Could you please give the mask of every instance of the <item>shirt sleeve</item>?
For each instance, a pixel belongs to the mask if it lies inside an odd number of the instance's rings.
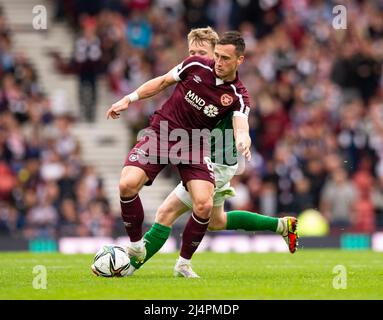
[[[250,101],[248,93],[246,89],[239,90],[233,85],[232,85],[235,94],[238,99],[234,108],[233,116],[239,116],[243,117],[248,118],[250,111]]]
[[[172,72],[174,80],[178,82],[181,81],[185,80],[189,74],[193,74],[197,72],[202,68],[203,68],[211,70],[213,69],[208,65],[208,60],[205,59],[200,57],[193,56],[186,59],[181,63],[175,67],[173,68]]]

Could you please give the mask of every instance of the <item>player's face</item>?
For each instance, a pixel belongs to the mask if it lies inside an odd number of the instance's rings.
[[[223,45],[217,44],[215,47],[214,53],[215,67],[215,71],[218,77],[225,81],[231,81],[235,79],[236,72],[240,64],[242,64],[244,57],[242,56],[237,56],[234,45],[229,44],[227,45]]]
[[[204,41],[200,43],[198,43],[194,41],[195,42],[189,42],[188,46],[189,50],[189,55],[192,56],[199,56],[208,58],[212,59],[214,54],[213,46],[207,41]]]

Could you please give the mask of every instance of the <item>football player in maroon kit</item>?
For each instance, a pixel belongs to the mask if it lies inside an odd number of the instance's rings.
[[[139,99],[149,98],[177,82],[177,85],[172,95],[153,116],[150,127],[150,134],[141,139],[129,153],[122,171],[120,181],[120,192],[122,215],[126,230],[131,240],[129,254],[141,261],[145,260],[146,251],[142,236],[143,208],[138,194],[143,185],[150,185],[157,175],[169,162],[173,164],[175,159],[171,149],[180,143],[171,137],[174,130],[183,129],[189,136],[181,145],[183,151],[187,150],[187,156],[175,164],[186,187],[192,198],[192,214],[185,228],[182,239],[184,256],[191,257],[201,241],[206,231],[213,204],[214,182],[214,173],[207,153],[209,148],[204,139],[195,139],[192,132],[196,129],[213,129],[218,122],[233,111],[233,124],[236,148],[249,160],[251,155],[249,150],[251,142],[248,132],[247,116],[250,110],[247,91],[238,78],[237,69],[243,63],[245,46],[244,41],[238,32],[232,31],[224,34],[215,47],[214,60],[206,60],[200,57],[190,57],[166,74],[151,80],[139,87],[136,91],[117,102],[107,112],[107,118],[119,119],[120,112],[128,108],[129,104]]]
[[[236,146],[234,142],[232,121],[233,111],[224,119],[217,123],[212,132],[211,141],[211,158],[215,176],[215,187],[213,199],[213,207],[208,227],[209,231],[228,230],[271,231],[281,235],[285,241],[291,253],[296,252],[298,236],[296,228],[297,221],[295,217],[284,217],[278,218],[246,211],[236,210],[228,212],[224,210],[224,203],[226,198],[235,197],[235,189],[230,185],[230,181],[237,172],[238,167]],[[135,257],[131,257],[131,263],[127,276],[132,274],[161,249],[170,235],[172,226],[179,216],[192,209],[192,202],[190,194],[180,182],[159,207],[156,213],[155,222],[144,236],[146,255],[144,262],[138,262]],[[218,34],[210,27],[192,29],[188,35],[188,48],[189,56],[214,57],[214,48],[219,39]],[[182,244],[179,256],[174,267],[174,275],[189,278],[198,278],[191,265],[191,256],[187,255]],[[219,141],[216,140],[217,136],[214,132],[219,133]]]

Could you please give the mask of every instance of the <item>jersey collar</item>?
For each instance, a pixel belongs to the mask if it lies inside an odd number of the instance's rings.
[[[224,84],[224,81],[221,79],[217,77],[216,76],[215,81],[216,86],[218,86]]]
[[[215,70],[213,69],[214,70],[215,80],[215,85],[218,86],[223,84],[227,84],[228,85],[232,84],[238,81],[238,72],[236,72],[236,76],[234,80],[233,81],[225,82],[215,74]]]

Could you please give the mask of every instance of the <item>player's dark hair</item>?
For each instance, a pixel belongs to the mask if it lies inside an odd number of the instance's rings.
[[[236,31],[228,31],[224,33],[220,39],[217,44],[223,45],[227,45],[230,44],[235,46],[237,56],[239,56],[244,55],[245,49],[245,42],[240,32]]]

